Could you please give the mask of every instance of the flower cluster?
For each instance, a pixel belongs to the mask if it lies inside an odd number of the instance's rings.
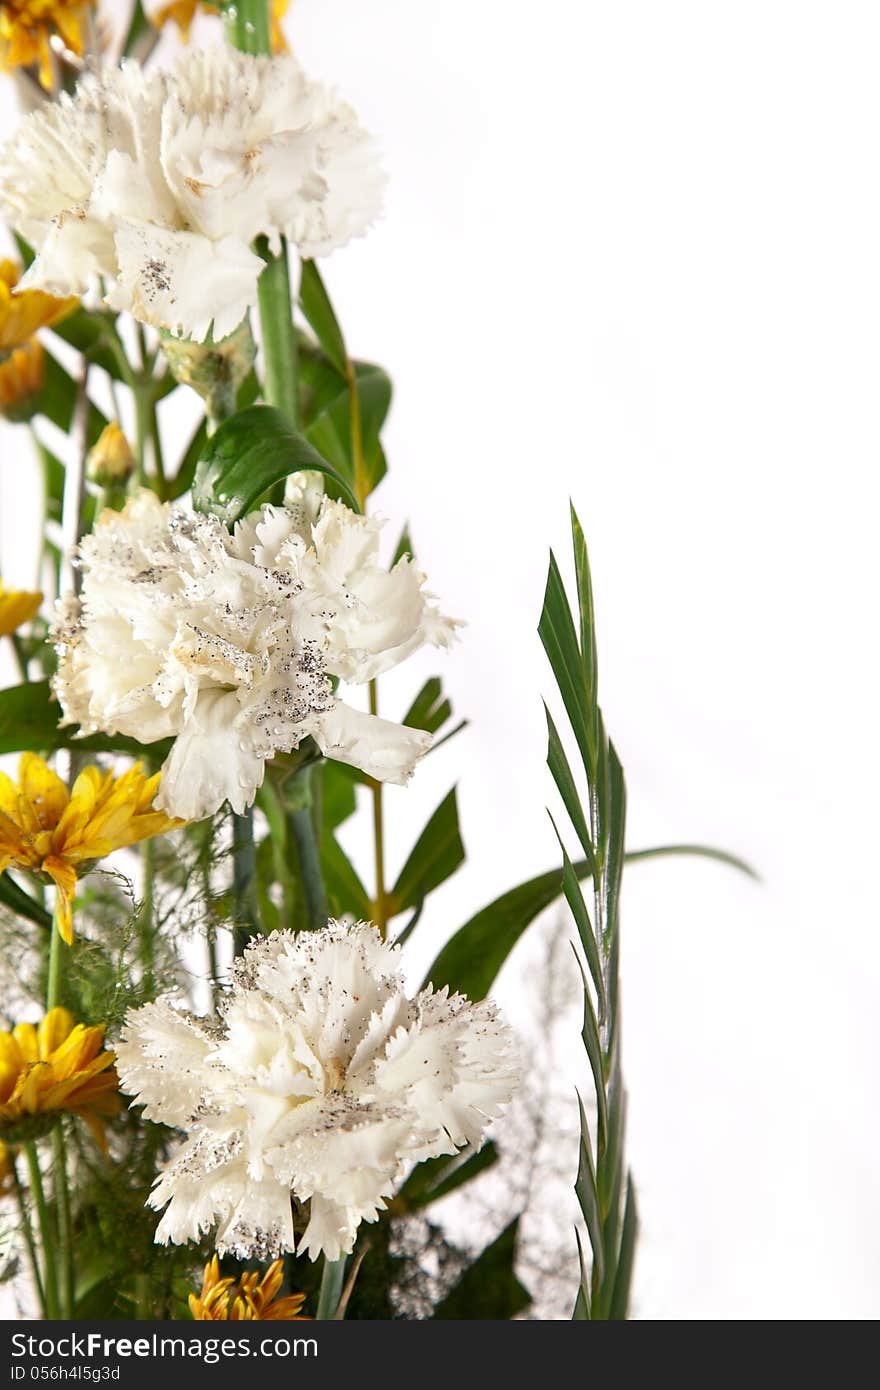
[[[54,883],[59,893],[55,916],[61,934],[70,945],[73,938],[72,905],[78,877],[89,871],[97,860],[113,852],[174,828],[177,823],[153,806],[160,775],[148,779],[138,764],[117,778],[93,765],[85,768],[76,779],[71,791],[51,768],[34,753],[26,753],[21,756],[18,783],[0,771],[0,874],[11,865]]]
[[[146,742],[172,736],[176,740],[165,765],[157,805],[171,815],[193,820],[214,812],[226,799],[238,813],[252,803],[268,759],[311,736],[327,756],[355,765],[379,780],[405,782],[431,736],[360,711],[343,702],[333,690],[331,677],[365,683],[425,643],[448,645],[456,625],[443,618],[423,590],[423,577],[406,557],[389,572],[378,563],[380,521],[359,516],[341,503],[325,499],[315,519],[306,505],[285,509],[267,506],[240,522],[231,535],[218,519],[162,504],[144,490],[121,513],[106,510],[80,548],[81,600],[65,605],[55,627],[60,658],[54,689],[66,716],[88,731],[122,732]]]
[[[307,78],[293,56],[255,57],[221,48],[187,52],[174,69],[143,72],[137,64],[81,79],[75,94],[25,118],[1,161],[0,200],[12,223],[38,251],[23,283],[55,293],[81,295],[103,278],[111,284],[107,302],[144,322],[196,340],[230,334],[256,300],[257,281],[264,263],[250,244],[262,234],[276,253],[284,236],[305,256],[323,255],[363,232],[379,211],[383,181],[369,141],[350,108]]]
[[[118,1079],[114,1066],[114,1053],[103,1050],[104,1027],[88,1027],[77,1023],[65,1008],[53,1008],[38,1025],[19,1024],[10,1032],[0,1031],[0,1137],[7,1145],[27,1141],[48,1130],[64,1112],[78,1115],[87,1122],[98,1144],[104,1148],[104,1118],[119,1111]]]
[[[186,1137],[158,1177],[150,1202],[164,1213],[155,1237],[162,1243],[193,1241],[216,1225],[217,1252],[266,1259],[296,1248],[290,1196],[309,1205],[309,1222],[298,1248],[315,1259],[322,1251],[330,1261],[351,1250],[360,1221],[375,1221],[408,1164],[481,1143],[487,1122],[511,1096],[514,1079],[509,1036],[489,1002],[470,1004],[464,997],[428,988],[408,999],[395,948],[384,943],[373,926],[363,923],[348,927],[331,921],[325,930],[298,934],[279,932],[255,941],[233,968],[232,988],[221,1004],[219,1024],[177,1012],[166,999],[131,1012],[118,1051],[121,1082],[149,1118],[185,1130]]]

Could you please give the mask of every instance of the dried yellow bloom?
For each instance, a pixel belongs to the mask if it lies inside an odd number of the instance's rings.
[[[40,82],[48,91],[53,86],[53,74],[51,39],[56,35],[62,39],[67,48],[80,56],[83,52],[89,10],[93,8],[93,0],[0,0],[0,67],[7,70],[38,64]]]
[[[276,1260],[261,1278],[258,1272],[249,1272],[242,1275],[238,1281],[233,1277],[220,1278],[218,1258],[216,1254],[205,1267],[201,1294],[189,1294],[189,1307],[194,1320],[308,1320],[299,1315],[306,1295],[298,1294],[275,1298],[283,1280],[283,1260]]]

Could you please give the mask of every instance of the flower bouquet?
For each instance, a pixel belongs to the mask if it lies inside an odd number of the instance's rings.
[[[31,436],[43,479],[42,592],[0,589],[0,631],[18,675],[0,694],[0,752],[15,758],[0,775],[0,928],[5,949],[5,1031],[0,1032],[0,1138],[6,1269],[23,1315],[54,1319],[484,1318],[526,1317],[537,1296],[517,1264],[520,1206],[508,1201],[480,1248],[463,1251],[447,1239],[434,1204],[491,1185],[502,1139],[488,1138],[530,1071],[522,1041],[487,996],[510,951],[543,910],[564,897],[576,930],[584,1077],[568,1176],[583,1220],[566,1238],[576,1262],[563,1299],[574,1319],[627,1317],[638,1226],[635,1188],[626,1166],[618,984],[620,887],[625,858],[625,778],[598,706],[596,637],[586,543],[574,512],[572,598],[552,555],[539,631],[556,691],[547,714],[549,770],[566,820],[556,865],[479,910],[447,940],[420,984],[406,962],[427,899],[464,860],[454,790],[428,819],[395,877],[386,859],[384,786],[405,783],[460,730],[439,677],[430,677],[400,710],[379,699],[382,677],[421,648],[453,649],[462,625],[429,590],[406,527],[373,507],[388,465],[381,440],[392,388],[383,367],[353,359],[319,267],[380,215],[385,181],[375,143],[340,96],[307,75],[285,44],[282,4],[251,0],[219,5],[215,42],[161,63],[154,51],[166,21],[187,32],[196,4],[135,5],[115,33],[88,0],[5,0],[0,5],[0,60],[18,82],[25,109],[0,162],[0,205],[17,250],[0,268],[0,407]],[[369,884],[342,845],[345,825],[365,817],[373,845]],[[173,394],[193,416],[190,437],[170,439],[158,407]]]

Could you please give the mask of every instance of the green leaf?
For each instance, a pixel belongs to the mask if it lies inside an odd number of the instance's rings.
[[[624,860],[625,840],[626,793],[623,770],[613,744],[608,745],[609,784],[608,837],[605,875],[606,887],[605,929],[610,941],[615,935],[618,923],[618,907]]]
[[[572,912],[590,972],[597,994],[600,1018],[604,1018],[607,1008],[604,981],[597,942],[578,878],[552,816],[551,823],[558,839],[563,857],[563,867],[562,884],[564,895]]]
[[[530,923],[562,894],[562,873],[555,869],[532,879],[507,892],[484,908],[461,927],[439,953],[425,978],[424,984],[431,982],[439,989],[446,985],[476,1001],[485,997],[505,960]],[[573,866],[578,878],[582,879],[592,871],[587,861],[579,861]]]
[[[590,1285],[589,1276],[585,1260],[583,1245],[579,1230],[575,1227],[575,1236],[578,1252],[581,1281],[572,1315],[572,1320],[590,1320]]]
[[[447,1155],[425,1160],[417,1165],[391,1203],[393,1215],[408,1213],[420,1209],[458,1189],[495,1165],[499,1158],[497,1146],[492,1142],[488,1142],[478,1151],[466,1151],[451,1158]]]
[[[627,1320],[635,1253],[639,1223],[635,1189],[631,1173],[628,1173],[626,1199],[616,1275],[608,1315],[609,1320]]]
[[[452,715],[452,706],[450,700],[443,695],[441,678],[432,676],[423,686],[409,708],[402,721],[404,725],[435,734]]]
[[[203,417],[199,422],[182,457],[176,474],[169,488],[168,497],[172,500],[177,499],[192,488],[199,460],[205,450],[208,438],[208,421]],[[259,384],[255,373],[251,372],[239,388],[237,394],[237,410],[242,411],[253,404],[259,393]]]
[[[733,854],[716,847],[687,843],[658,846],[626,852],[624,859],[627,864],[663,857],[686,856],[703,857],[733,868],[759,883],[763,881],[755,869],[745,860]]]
[[[338,917],[350,912],[357,920],[369,920],[372,915],[372,901],[348,857],[330,830],[325,829],[321,837],[321,866],[331,915]]]
[[[39,411],[54,423],[65,433],[69,433],[74,417],[77,395],[77,385],[60,363],[47,350],[44,354],[44,382],[39,399]],[[88,419],[88,443],[90,447],[95,443],[108,422],[106,416],[90,401]]]
[[[414,558],[414,549],[408,527],[408,523],[406,523],[402,531],[397,544],[392,561],[392,568],[400,560],[406,556]]]
[[[570,820],[588,860],[593,864],[595,859],[593,844],[572,771],[556,727],[549,710],[545,703],[545,710],[548,732],[548,743],[547,762]]]
[[[514,1271],[519,1220],[518,1216],[480,1255],[463,1274],[453,1289],[434,1309],[433,1318],[440,1320],[509,1320],[531,1303],[531,1296],[517,1278]]]
[[[597,750],[593,737],[591,715],[585,690],[582,662],[576,632],[559,570],[554,556],[551,552],[543,607],[538,631],[557,683],[588,777],[592,780],[596,770]]]
[[[145,14],[140,0],[135,0],[133,11],[122,49],[122,56],[135,59],[142,64],[157,45],[159,38],[159,29],[150,23]]]
[[[580,643],[583,673],[589,710],[592,741],[594,746],[598,746],[598,664],[592,586],[588,556],[584,534],[573,505],[570,512],[580,623]]]
[[[356,781],[347,765],[328,760],[323,764],[322,781],[322,822],[325,829],[334,830],[356,811]]]
[[[586,978],[579,958],[575,951],[575,960],[582,979],[583,989],[583,1018],[581,1035],[588,1058],[593,1079],[597,1105],[597,1150],[601,1156],[605,1153],[607,1141],[608,1121],[602,1051],[597,1020]]]
[[[47,752],[62,748],[93,752],[121,752],[142,758],[147,751],[157,760],[164,759],[171,745],[168,739],[147,745],[121,735],[95,734],[77,738],[78,725],[58,726],[62,716],[60,706],[52,699],[48,681],[26,683],[0,691],[0,754],[28,751]]]
[[[597,1280],[602,1281],[604,1270],[604,1253],[602,1223],[597,1190],[596,1177],[588,1125],[582,1098],[578,1093],[580,1125],[579,1160],[575,1191],[587,1228],[593,1254],[594,1269]]]
[[[0,903],[18,916],[26,919],[44,928],[51,928],[53,918],[47,911],[15,882],[8,872],[0,873]]]
[[[410,854],[389,896],[389,908],[392,915],[417,906],[428,894],[445,881],[459,868],[466,857],[460,834],[456,791],[454,787],[431,817]]]
[[[79,351],[91,362],[105,370],[114,380],[125,381],[126,377],[122,361],[107,341],[108,333],[112,328],[116,317],[102,311],[90,313],[80,307],[51,327],[52,333]]]
[[[305,437],[292,428],[281,411],[266,405],[254,405],[226,420],[209,440],[196,472],[193,490],[193,503],[197,510],[212,513],[229,526],[246,514],[273,485],[293,473],[304,470],[321,472],[333,480],[349,504],[359,511],[356,500],[347,482],[326,459],[315,450]]]
[[[319,342],[336,370],[344,377],[346,373],[348,357],[343,335],[321,276],[313,260],[302,261],[299,297],[303,314],[318,338]]]
[[[390,379],[380,367],[367,363],[357,363],[354,367],[360,417],[361,443],[364,472],[368,492],[374,489],[387,471],[387,467],[379,436],[391,404],[392,388]],[[352,487],[355,480],[355,465],[352,441],[351,393],[347,384],[335,398],[307,427],[306,436],[311,443]]]

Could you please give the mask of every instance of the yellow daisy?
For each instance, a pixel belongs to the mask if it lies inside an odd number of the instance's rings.
[[[159,9],[152,21],[156,26],[160,26],[171,20],[177,23],[184,41],[188,40],[190,27],[193,21],[197,9],[213,14],[219,13],[218,6],[206,0],[172,0]],[[271,21],[271,36],[273,51],[277,53],[286,51],[286,44],[281,21],[288,8],[289,0],[272,0]]]
[[[103,1050],[104,1026],[87,1027],[76,1023],[69,1011],[61,1007],[50,1010],[38,1025],[19,1024],[10,1032],[0,1031],[0,1135],[4,1144],[25,1142],[47,1132],[63,1112],[78,1115],[86,1121],[100,1147],[105,1148],[103,1119],[119,1111],[118,1077],[114,1067],[115,1054]]]
[[[44,379],[43,347],[35,335],[38,329],[51,326],[71,312],[78,304],[76,297],[58,298],[37,290],[16,291],[21,269],[13,260],[0,260],[0,413],[27,418],[29,405],[42,388]],[[0,2],[0,54],[2,54],[2,15],[5,9]]]
[[[53,85],[53,70],[51,40],[57,34],[68,48],[80,56],[83,52],[88,14],[95,0],[0,0],[0,67],[6,70],[38,64],[40,83],[49,91]]]
[[[41,592],[6,589],[0,579],[0,637],[11,635],[19,627],[34,617],[39,608],[43,596]]]
[[[117,778],[93,765],[85,768],[77,778],[71,791],[40,757],[28,751],[20,759],[18,784],[0,771],[0,873],[12,865],[57,885],[56,921],[63,939],[71,945],[73,937],[72,909],[77,880],[95,866],[95,862],[115,850],[166,832],[182,824],[153,809],[153,800],[158,787],[159,774],[147,779],[139,763]]]
[[[276,1260],[261,1278],[258,1272],[243,1273],[237,1282],[234,1277],[220,1277],[218,1258],[216,1254],[205,1267],[201,1294],[189,1294],[189,1307],[194,1320],[308,1320],[299,1314],[306,1295],[298,1294],[275,1298],[283,1280],[283,1260]]]

